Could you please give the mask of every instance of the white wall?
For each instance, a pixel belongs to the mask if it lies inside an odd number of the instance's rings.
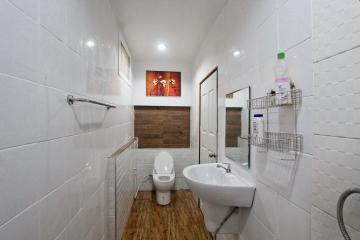
[[[192,140],[195,152],[197,151],[198,129],[198,93],[199,83],[215,66],[219,66],[219,122],[220,126],[219,139],[219,151],[220,161],[227,161],[224,156],[224,94],[251,85],[253,98],[264,96],[269,89],[274,88],[274,77],[273,68],[277,51],[286,51],[291,76],[297,87],[303,89],[303,101],[299,114],[297,128],[299,133],[304,136],[304,146],[303,153],[296,163],[281,161],[284,156],[272,152],[266,153],[252,146],[251,170],[247,171],[235,165],[235,171],[245,175],[256,182],[256,191],[254,204],[251,210],[243,211],[240,231],[242,240],[296,239],[305,240],[342,239],[336,220],[336,202],[341,192],[350,187],[359,187],[360,166],[358,149],[360,129],[358,123],[359,109],[357,104],[359,88],[359,16],[360,6],[358,1],[352,0],[338,2],[329,0],[288,0],[250,1],[230,0],[205,40],[198,54],[194,80]],[[345,219],[354,240],[360,237],[359,205],[358,198],[353,197],[345,206]],[[293,131],[291,111],[285,108],[280,111],[276,110],[270,112],[270,131]],[[233,50],[242,50],[242,56],[237,58],[232,57]]]
[[[217,20],[205,40],[196,58],[193,91],[194,102],[192,120],[192,141],[195,151],[198,151],[198,95],[199,83],[214,67],[218,66],[219,74],[219,161],[226,161],[224,152],[225,130],[225,94],[248,86],[252,88],[252,97],[265,96],[268,90],[274,87],[274,76],[273,69],[276,59],[276,53],[280,50],[286,51],[291,75],[298,88],[303,89],[303,103],[299,113],[298,132],[304,136],[304,152],[297,163],[282,161],[283,155],[273,152],[266,153],[252,146],[251,159],[251,170],[244,174],[255,182],[257,187],[254,204],[251,210],[243,211],[241,218],[243,223],[239,227],[242,240],[268,240],[273,239],[290,240],[303,240],[310,239],[311,199],[311,168],[313,159],[312,112],[313,79],[311,41],[311,0],[268,1],[238,0],[230,0]],[[290,131],[294,129],[291,109],[283,109],[279,111],[275,110],[271,113],[270,131]],[[241,51],[241,55],[235,58],[232,53],[235,49]],[[244,171],[238,166],[234,166],[235,171],[239,172]]]
[[[350,0],[338,2],[327,0],[313,0],[314,32],[314,64],[315,78],[314,101],[314,157],[312,181],[313,186],[312,221],[311,237],[315,240],[335,239],[340,240],[344,238],[339,233],[336,217],[336,209],[337,199],[344,190],[351,187],[360,187],[360,124],[360,111],[359,104],[360,94],[360,3],[356,0]],[[347,227],[352,239],[360,239],[360,203],[358,195],[347,199],[344,210],[344,217]]]
[[[134,90],[133,95],[133,104],[136,105],[159,106],[191,106],[192,102],[192,78],[191,65],[185,62],[167,61],[139,61],[133,63],[133,70],[134,74],[133,83]],[[165,71],[181,71],[181,97],[164,97],[146,96],[146,70]]]
[[[118,27],[108,1],[99,0],[87,1],[76,0],[64,1],[32,0],[27,1],[11,0],[0,0],[0,107],[1,111],[0,142],[0,239],[33,240],[68,239],[103,239],[105,231],[105,183],[107,163],[107,156],[133,134],[133,109],[131,103],[132,87],[117,76],[117,55]],[[107,110],[103,107],[85,104],[68,105],[66,101],[67,94],[94,99],[117,105],[116,109]],[[89,40],[95,41],[95,46],[91,49],[84,44]]]

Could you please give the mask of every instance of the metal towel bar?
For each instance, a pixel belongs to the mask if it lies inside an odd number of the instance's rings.
[[[346,199],[352,194],[356,193],[360,194],[360,188],[352,188],[347,190],[341,194],[338,200],[337,207],[337,216],[338,224],[340,228],[340,230],[345,240],[351,240],[351,239],[346,229],[343,217],[343,207]]]
[[[71,95],[68,95],[67,97],[67,101],[69,105],[73,105],[74,102],[83,102],[99,105],[107,107],[107,109],[113,108],[117,108],[116,107],[115,105],[112,105],[96,101],[84,98],[75,98]]]

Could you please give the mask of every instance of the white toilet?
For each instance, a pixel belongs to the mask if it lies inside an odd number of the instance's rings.
[[[170,203],[171,199],[171,191],[174,185],[175,181],[175,174],[172,155],[165,151],[161,151],[156,157],[154,161],[153,174],[153,181],[155,186],[156,192],[156,199],[158,204],[162,205],[166,205]]]

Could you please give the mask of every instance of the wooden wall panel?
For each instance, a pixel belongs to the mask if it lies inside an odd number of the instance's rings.
[[[139,148],[190,148],[190,107],[171,107],[149,106],[135,106],[135,126],[134,133],[139,139]]]
[[[228,147],[237,147],[238,136],[241,136],[241,113],[242,109],[240,108],[226,108],[226,136],[225,140],[226,140],[225,146]]]

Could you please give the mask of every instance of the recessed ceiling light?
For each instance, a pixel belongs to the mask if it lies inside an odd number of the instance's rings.
[[[235,57],[239,56],[241,52],[237,50],[233,52],[233,56]]]
[[[165,44],[161,43],[159,45],[158,43],[158,47],[157,45],[159,51],[165,51],[167,47],[166,46]]]
[[[89,40],[86,42],[86,46],[90,48],[93,48],[95,46],[95,42],[93,40]]]

